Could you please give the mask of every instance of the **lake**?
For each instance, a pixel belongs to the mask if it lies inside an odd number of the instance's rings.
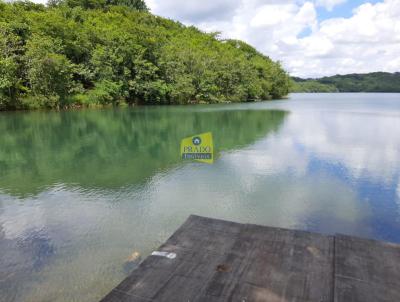
[[[55,112],[9,112],[0,114],[0,301],[97,301],[121,281],[135,265],[128,266],[125,260],[135,251],[145,257],[165,241],[190,214],[194,214],[242,222],[313,231],[330,234],[341,233],[400,243],[400,94],[292,94],[288,100],[240,104],[128,108]],[[211,165],[180,160],[179,145],[182,138],[209,131],[213,133],[215,149],[215,163]]]

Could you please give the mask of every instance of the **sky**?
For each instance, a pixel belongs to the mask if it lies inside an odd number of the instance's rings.
[[[187,25],[193,25],[207,32],[215,31],[221,32],[220,38],[241,39],[254,46],[260,51],[275,60],[279,60],[291,75],[303,77],[318,77],[338,74],[361,73],[380,71],[396,72],[400,70],[400,0],[368,1],[354,0],[203,0],[146,0],[148,5],[154,14],[180,21]]]

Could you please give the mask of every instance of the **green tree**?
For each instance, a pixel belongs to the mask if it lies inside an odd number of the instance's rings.
[[[36,36],[27,43],[27,51],[25,57],[27,68],[27,78],[29,81],[31,90],[35,100],[41,100],[37,103],[33,104],[34,106],[47,107],[51,108],[61,106],[65,102],[67,97],[72,91],[74,86],[73,79],[73,74],[74,66],[65,55],[61,54],[62,47],[59,41],[44,37]]]
[[[148,11],[148,8],[144,0],[107,0],[107,4],[110,5],[118,5],[125,6],[136,9],[140,11]]]
[[[18,59],[23,47],[22,42],[19,36],[13,33],[11,29],[6,26],[0,25],[0,109],[10,108],[15,109],[18,105],[18,98],[20,91],[24,89],[21,78],[19,76],[19,68]]]

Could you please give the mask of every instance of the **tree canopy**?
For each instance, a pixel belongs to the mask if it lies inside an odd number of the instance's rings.
[[[338,92],[338,89],[333,85],[320,83],[318,80],[309,79],[305,80],[300,78],[297,78],[293,77],[291,83],[291,89],[290,87],[291,92],[302,93],[315,93],[322,92],[320,93]]]
[[[234,102],[278,98],[285,96],[289,89],[289,77],[279,64],[243,42],[234,40],[220,40],[216,33],[205,33],[192,26],[187,27],[178,22],[152,15],[143,0],[51,0],[47,6],[25,1],[9,3],[0,2],[0,109],[61,108],[79,106],[134,104],[172,104]]]

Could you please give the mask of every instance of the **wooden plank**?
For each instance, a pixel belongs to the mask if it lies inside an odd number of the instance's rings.
[[[333,237],[307,232],[236,223],[196,216],[192,216],[157,250],[175,253],[177,258],[172,259],[156,256],[150,256],[142,262],[135,271],[102,300],[102,302],[144,302],[148,301],[199,302],[223,302],[227,301],[240,302],[371,302],[400,302],[400,245],[386,243],[340,235]]]
[[[400,245],[364,239],[341,235],[336,235],[335,240],[335,302],[393,302],[400,301]]]
[[[113,302],[145,302],[154,301],[151,299],[147,299],[135,296],[130,295],[126,293],[118,291],[119,290],[113,289],[105,298],[104,297],[102,301]]]
[[[188,220],[157,250],[176,253],[177,257],[174,259],[169,259],[164,257],[150,256],[127,278],[121,284],[117,286],[113,293],[105,297],[102,301],[112,302],[116,295],[121,296],[121,293],[125,293],[129,296],[123,298],[130,302],[129,297],[134,297],[132,300],[139,298],[156,301],[187,301],[191,298],[187,295],[195,295],[201,289],[213,272],[225,250],[229,249],[235,242],[235,237],[240,230],[241,225],[235,223],[209,219],[196,216],[190,216]]]
[[[332,278],[333,242],[332,238],[312,233],[241,224],[195,216],[191,216],[158,250],[177,253],[175,260],[150,255],[138,268],[101,302],[127,301],[172,301],[176,302],[199,301],[219,302],[226,301],[300,301],[319,302],[332,301]]]
[[[237,239],[237,243],[232,250],[225,254],[224,264],[230,268],[230,272],[215,272],[205,290],[205,296],[212,296],[225,299],[222,301],[302,301],[317,302],[332,301],[333,255],[333,238],[312,233],[249,225],[245,225]]]

